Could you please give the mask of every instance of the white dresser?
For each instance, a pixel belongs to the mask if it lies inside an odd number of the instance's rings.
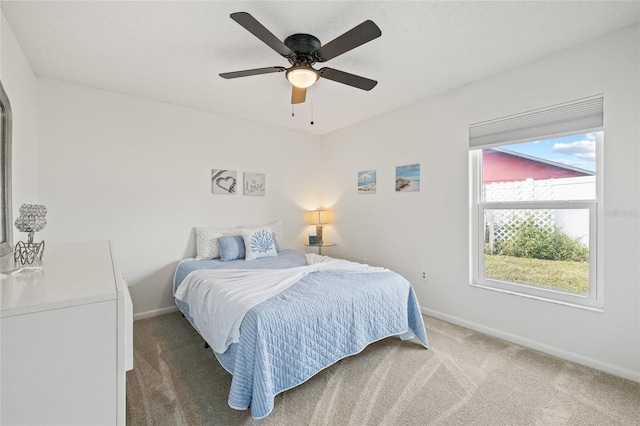
[[[111,244],[107,241],[46,244],[42,270],[30,270],[2,276],[1,286],[0,383],[0,425],[124,425],[126,421],[126,369],[132,367],[132,307],[126,284],[123,280]]]

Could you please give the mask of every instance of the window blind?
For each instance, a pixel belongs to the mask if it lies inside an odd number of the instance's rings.
[[[549,138],[565,134],[603,130],[603,113],[604,95],[600,95],[589,97],[549,107],[475,124],[469,125],[469,145],[470,149],[486,148],[503,144],[523,141]]]

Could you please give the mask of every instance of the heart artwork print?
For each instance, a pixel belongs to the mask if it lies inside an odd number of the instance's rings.
[[[212,193],[215,194],[235,194],[237,185],[237,173],[235,170],[219,169],[212,169],[211,173]]]

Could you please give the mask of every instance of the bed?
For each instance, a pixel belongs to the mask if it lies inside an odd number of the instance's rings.
[[[416,338],[426,349],[429,345],[416,296],[409,282],[400,275],[389,270],[292,250],[280,250],[276,256],[252,260],[186,259],[178,264],[174,278],[174,296],[178,308],[210,346],[221,365],[233,376],[228,402],[233,409],[244,410],[250,408],[252,417],[259,419],[267,416],[273,409],[275,396],[304,382],[320,371],[346,357],[360,352],[371,343],[392,336],[408,339]],[[233,308],[235,301],[252,299],[247,306]],[[265,289],[269,282],[278,287],[272,295]],[[231,331],[220,332],[213,323],[230,327]],[[215,317],[210,315],[212,311],[225,313]],[[245,311],[238,316],[233,309]]]

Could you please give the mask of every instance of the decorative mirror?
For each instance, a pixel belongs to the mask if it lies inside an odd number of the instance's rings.
[[[0,257],[1,257],[13,252],[12,243],[12,209],[11,186],[11,146],[12,114],[9,99],[0,81]]]

